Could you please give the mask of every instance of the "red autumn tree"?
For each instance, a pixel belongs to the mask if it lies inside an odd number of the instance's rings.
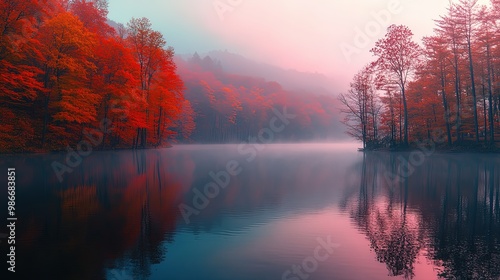
[[[408,145],[409,142],[408,131],[409,122],[406,89],[409,80],[419,65],[421,53],[419,45],[412,40],[413,33],[408,27],[401,25],[391,25],[388,29],[388,31],[384,38],[377,41],[375,46],[371,51],[377,58],[376,65],[378,70],[386,74],[390,83],[399,86],[402,97],[404,112],[404,144]]]
[[[48,132],[55,132],[54,141],[62,135],[67,139],[71,139],[69,127],[73,126],[80,127],[84,124],[96,121],[96,106],[100,101],[100,96],[89,89],[88,85],[90,72],[95,70],[95,66],[90,59],[93,55],[96,42],[95,35],[87,30],[79,19],[70,13],[64,12],[45,22],[39,31],[37,37],[41,44],[40,51],[41,59],[40,63],[43,70],[43,83],[48,92],[42,96],[44,116],[41,137],[42,148]]]
[[[127,40],[139,65],[139,73],[140,89],[144,105],[136,109],[139,109],[136,117],[137,135],[135,146],[145,148],[147,145],[147,134],[148,130],[152,130],[152,118],[150,119],[149,110],[147,106],[149,102],[151,86],[159,71],[164,58],[164,49],[166,42],[161,33],[153,30],[151,22],[147,18],[133,19],[128,24],[128,35]]]
[[[139,88],[139,83],[137,76],[139,71],[139,67],[130,49],[124,45],[124,42],[118,38],[109,37],[111,38],[101,38],[100,42],[95,50],[95,58],[96,72],[93,76],[91,85],[93,91],[101,96],[101,101],[98,111],[99,121],[105,119],[110,120],[112,124],[112,131],[103,135],[103,147],[111,146],[132,147],[132,140],[135,135],[135,128],[130,125],[130,117],[140,97]],[[100,123],[94,124],[98,127]]]
[[[33,104],[39,93],[43,91],[43,84],[37,77],[41,72],[36,66],[36,57],[38,42],[33,37],[38,25],[58,9],[57,1],[13,0],[1,0],[0,5],[0,109],[0,115],[0,150],[25,150],[34,145],[36,124],[32,122],[30,112],[32,112]]]
[[[91,0],[73,0],[69,2],[70,11],[75,15],[76,15],[88,30],[100,36],[105,37],[112,35],[116,32],[112,27],[107,24],[108,4],[108,0],[89,1]]]

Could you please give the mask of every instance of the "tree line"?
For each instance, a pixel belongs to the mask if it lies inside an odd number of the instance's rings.
[[[334,96],[316,94],[315,90],[291,90],[274,81],[268,81],[264,78],[239,75],[224,70],[224,65],[210,56],[201,57],[196,52],[192,57],[176,60],[180,74],[186,84],[185,97],[191,106],[185,111],[186,117],[182,127],[196,127],[191,130],[189,141],[197,143],[231,143],[254,142],[262,136],[262,129],[270,128],[270,122],[275,115],[275,111],[287,112],[296,116],[284,129],[274,135],[272,140],[281,142],[326,141],[333,139],[339,139],[343,134],[338,113],[339,102]]]
[[[162,34],[152,29],[152,23],[146,18],[132,18],[127,25],[110,26],[107,19],[108,5],[107,0],[0,0],[0,151],[36,151],[61,150],[80,141],[89,134],[100,140],[97,144],[100,148],[139,148],[165,146],[165,140],[182,130],[187,137],[190,132],[180,129],[183,108],[190,106],[183,96],[184,84],[177,74],[174,59],[174,50],[168,46]]]
[[[442,137],[445,146],[463,146],[468,145],[494,147],[500,136],[500,1],[492,0],[490,6],[479,5],[477,0],[460,0],[450,3],[446,14],[437,19],[434,34],[423,38],[421,45],[414,41],[412,31],[404,25],[390,25],[384,38],[377,41],[370,51],[375,56],[375,60],[367,65],[355,75],[347,93],[340,94],[339,99],[343,104],[344,123],[348,128],[349,135],[363,142],[364,148],[409,146],[416,143],[428,140],[438,142]]]

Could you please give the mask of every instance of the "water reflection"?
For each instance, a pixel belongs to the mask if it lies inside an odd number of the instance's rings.
[[[499,209],[500,163],[497,155],[436,155],[428,158],[409,178],[394,183],[388,175],[408,167],[403,163],[409,160],[409,154],[366,153],[361,165],[354,168],[361,175],[357,193],[348,192],[340,205],[342,210],[347,211],[358,227],[368,238],[378,261],[385,264],[391,276],[415,277],[414,268],[418,255],[423,255],[440,268],[439,276],[448,279],[500,279],[500,214]]]
[[[216,146],[177,146],[168,150],[125,151],[94,153],[60,183],[49,165],[53,160],[64,161],[64,155],[0,157],[0,167],[13,166],[18,169],[17,196],[19,224],[17,230],[19,279],[31,279],[49,276],[53,279],[174,279],[178,280],[281,279],[282,273],[311,254],[318,237],[332,236],[332,241],[342,245],[309,279],[387,279],[389,275],[394,278],[435,279],[439,276],[446,279],[498,279],[500,275],[500,214],[499,209],[500,161],[497,155],[432,155],[405,180],[398,181],[388,180],[387,174],[401,173],[407,154],[373,153],[359,154],[354,147],[330,145],[271,145],[252,162],[238,152],[237,146],[220,145]],[[208,173],[223,170],[229,160],[237,160],[243,169],[242,173],[232,179],[229,186],[210,202],[209,206],[186,224],[178,208],[181,203],[192,204],[193,188],[202,189],[211,179]],[[0,205],[6,205],[5,197],[0,195]]]
[[[0,166],[13,166],[18,168],[17,192],[19,225],[17,230],[19,243],[18,250],[18,266],[27,268],[20,269],[18,274],[21,279],[29,279],[41,275],[49,275],[55,279],[114,279],[118,276],[128,275],[136,279],[147,279],[151,277],[152,264],[170,263],[168,244],[174,241],[174,236],[184,231],[199,235],[214,233],[230,236],[247,233],[251,227],[277,218],[280,214],[269,215],[274,211],[291,212],[311,211],[330,204],[332,176],[342,177],[342,170],[332,172],[331,167],[342,160],[322,155],[318,148],[312,161],[301,161],[303,157],[311,152],[310,148],[305,149],[292,147],[294,154],[286,156],[286,151],[279,148],[269,150],[254,162],[248,163],[245,156],[239,154],[236,146],[182,146],[172,149],[162,150],[102,152],[93,153],[70,173],[65,174],[64,181],[60,183],[51,168],[52,161],[64,162],[66,154],[4,157],[0,159]],[[187,225],[180,214],[178,207],[181,203],[190,203],[193,188],[200,188],[210,180],[209,172],[223,170],[228,160],[239,160],[245,171],[232,181],[225,192],[213,199],[210,205]],[[227,224],[227,217],[234,217],[235,224],[220,227],[224,220]],[[190,272],[191,268],[184,267],[185,271],[170,271],[171,275]],[[191,257],[194,263],[200,256],[195,253]],[[193,270],[198,273],[195,277],[201,277],[206,272]],[[311,193],[315,193],[315,199],[306,199]]]
[[[18,171],[17,190],[19,226],[17,230],[18,234],[18,268],[17,276],[21,279],[33,279],[38,275],[50,276],[54,279],[101,279],[105,277],[103,267],[114,267],[116,259],[128,259],[134,274],[148,276],[150,264],[160,262],[165,254],[159,244],[164,241],[168,242],[176,224],[175,205],[180,200],[181,184],[166,166],[175,167],[162,153],[142,152],[113,152],[97,154],[88,158],[72,173],[67,175],[63,183],[59,183],[50,167],[51,161],[64,159],[63,155],[9,159],[5,160],[9,165],[16,166]]]

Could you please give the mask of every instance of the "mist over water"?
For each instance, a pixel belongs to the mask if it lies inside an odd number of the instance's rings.
[[[294,279],[292,266],[299,266],[308,279],[400,279],[437,279],[439,275],[448,279],[471,279],[479,274],[487,280],[500,277],[500,214],[499,210],[500,162],[499,156],[480,154],[436,154],[429,157],[408,177],[397,182],[388,180],[386,174],[404,168],[402,163],[410,154],[400,153],[361,153],[357,151],[358,144],[268,144],[254,153],[241,153],[236,145],[181,145],[159,150],[94,152],[60,184],[50,166],[51,161],[64,159],[64,154],[3,157],[0,166],[23,166],[22,173],[18,174],[18,251],[21,276],[52,275],[57,279],[214,279]],[[186,221],[178,207],[183,204],[193,207],[194,190],[204,191],[205,186],[215,180],[209,174],[227,170],[227,162],[237,162],[241,173],[230,177],[230,182],[201,209]],[[315,267],[304,262],[327,237],[335,246],[331,252],[321,251],[327,258]],[[60,269],[52,270],[55,262]],[[289,269],[292,273],[282,278]]]

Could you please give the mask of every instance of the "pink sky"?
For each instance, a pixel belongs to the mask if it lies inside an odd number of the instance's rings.
[[[353,75],[362,67],[373,59],[369,51],[377,39],[383,37],[389,24],[405,24],[415,33],[415,40],[419,42],[423,36],[431,35],[435,26],[433,20],[444,14],[448,4],[447,0],[307,0],[189,0],[183,1],[137,0],[110,0],[110,18],[120,22],[125,22],[132,17],[149,17],[153,23],[154,28],[162,32],[178,53],[205,52],[216,49],[227,50],[255,60],[301,71],[320,72],[341,82],[347,86]],[[365,36],[365,42],[355,43],[356,30],[366,30],[367,27],[372,33]],[[381,14],[390,15],[389,20],[381,23],[376,21],[373,14]],[[357,51],[347,56],[340,46],[351,46],[351,51]],[[480,0],[479,4],[488,4],[490,0]]]

